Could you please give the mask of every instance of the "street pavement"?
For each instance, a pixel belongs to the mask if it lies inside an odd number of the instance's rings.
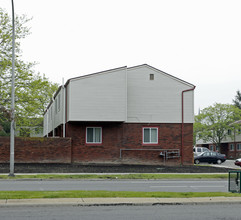
[[[167,205],[183,205],[188,204],[186,205],[195,204],[231,204],[229,203],[241,204],[241,197],[200,197],[198,198],[71,198],[49,199],[12,199],[0,200],[0,207],[11,206],[44,206],[55,205],[53,206],[62,205],[88,206],[94,206],[127,205]]]
[[[241,204],[241,197],[200,197],[198,198],[69,198],[47,199],[8,199],[0,200],[0,207],[11,206],[47,206],[52,205],[56,206],[61,205],[65,205],[88,206],[108,206],[115,205],[113,206],[120,205],[136,205],[134,206],[143,205],[176,205],[180,204],[184,205],[197,204],[230,204],[234,203],[237,204]],[[233,168],[237,169],[241,169],[240,167],[235,166],[233,160],[228,160],[220,165],[211,165],[213,166]]]
[[[234,164],[235,160],[226,160],[224,163],[220,164],[210,164],[211,166],[218,167],[223,167],[232,169],[236,169],[241,170],[241,167],[237,166]]]

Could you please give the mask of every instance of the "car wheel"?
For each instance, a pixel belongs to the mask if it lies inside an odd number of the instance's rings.
[[[217,161],[217,164],[221,164],[222,162],[219,158]]]
[[[201,162],[197,159],[195,160],[194,161],[195,164],[199,164]]]

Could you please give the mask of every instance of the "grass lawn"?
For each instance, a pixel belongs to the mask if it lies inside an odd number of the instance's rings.
[[[226,179],[228,178],[228,174],[211,174],[213,173],[207,174],[175,174],[177,173],[169,174],[145,174],[139,173],[141,174],[109,174],[111,175],[105,174],[41,174],[17,175],[16,173],[15,177],[10,177],[7,175],[0,175],[0,180],[3,179],[61,179],[112,179],[217,179],[215,178],[222,179]]]
[[[237,193],[217,192],[140,192],[118,191],[64,191],[0,191],[0,199],[25,199],[48,198],[119,198],[175,198],[183,198],[204,197],[241,197],[241,195]]]

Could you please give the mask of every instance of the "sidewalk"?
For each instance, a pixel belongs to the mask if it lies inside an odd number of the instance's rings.
[[[206,204],[208,203],[213,204],[228,203],[228,204],[232,203],[236,203],[241,204],[241,197],[203,197],[199,198],[72,198],[50,199],[18,199],[0,200],[0,207],[5,206],[44,206],[55,205],[53,206],[62,205],[66,205],[87,206],[100,206],[133,205],[174,205],[197,204]]]

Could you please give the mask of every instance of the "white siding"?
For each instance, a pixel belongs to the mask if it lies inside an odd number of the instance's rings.
[[[126,121],[126,67],[117,69],[96,74],[89,75],[70,80],[67,93],[68,99],[68,121]]]
[[[55,128],[65,122],[65,113],[67,116],[67,121],[109,121],[135,123],[182,123],[182,91],[194,88],[194,86],[188,83],[147,65],[142,65],[136,67],[128,68],[124,67],[99,73],[84,76],[76,78],[70,79],[65,86],[67,96],[66,113],[65,112],[65,98],[64,94],[65,90],[61,88],[56,95],[55,99],[49,107],[44,116],[44,136]],[[194,123],[194,91],[189,91],[184,93],[184,123]],[[150,74],[154,74],[154,79],[150,81]]]
[[[61,88],[56,96],[54,100],[54,126],[55,128],[62,124],[63,124],[63,109],[64,107],[63,102],[64,96],[63,92],[64,94],[64,90],[61,86]]]
[[[45,136],[55,128],[62,124],[63,124],[63,119],[64,115],[63,110],[64,112],[64,89],[62,88],[60,88],[53,101],[47,110],[44,115],[44,132],[43,130],[44,136]]]
[[[151,123],[182,123],[182,91],[193,88],[193,86],[167,74],[146,65],[142,65],[137,67],[129,68],[127,73],[127,77],[128,87],[127,94],[128,100],[127,104],[128,108],[127,113],[127,122],[136,123],[140,122]],[[193,123],[194,119],[193,100],[193,90],[184,94],[184,123]],[[150,80],[150,74],[154,74],[154,80]]]
[[[231,137],[227,137],[220,143],[234,143],[241,142],[241,134],[237,133],[236,134],[234,139],[234,134],[232,133],[233,136]],[[200,139],[196,141],[196,144],[213,144],[213,142],[207,141],[206,143],[204,140]]]
[[[43,129],[43,136],[46,136],[48,132],[48,123],[47,116],[48,118],[47,113],[48,112],[45,112],[44,117],[44,121],[43,126],[44,124]]]

